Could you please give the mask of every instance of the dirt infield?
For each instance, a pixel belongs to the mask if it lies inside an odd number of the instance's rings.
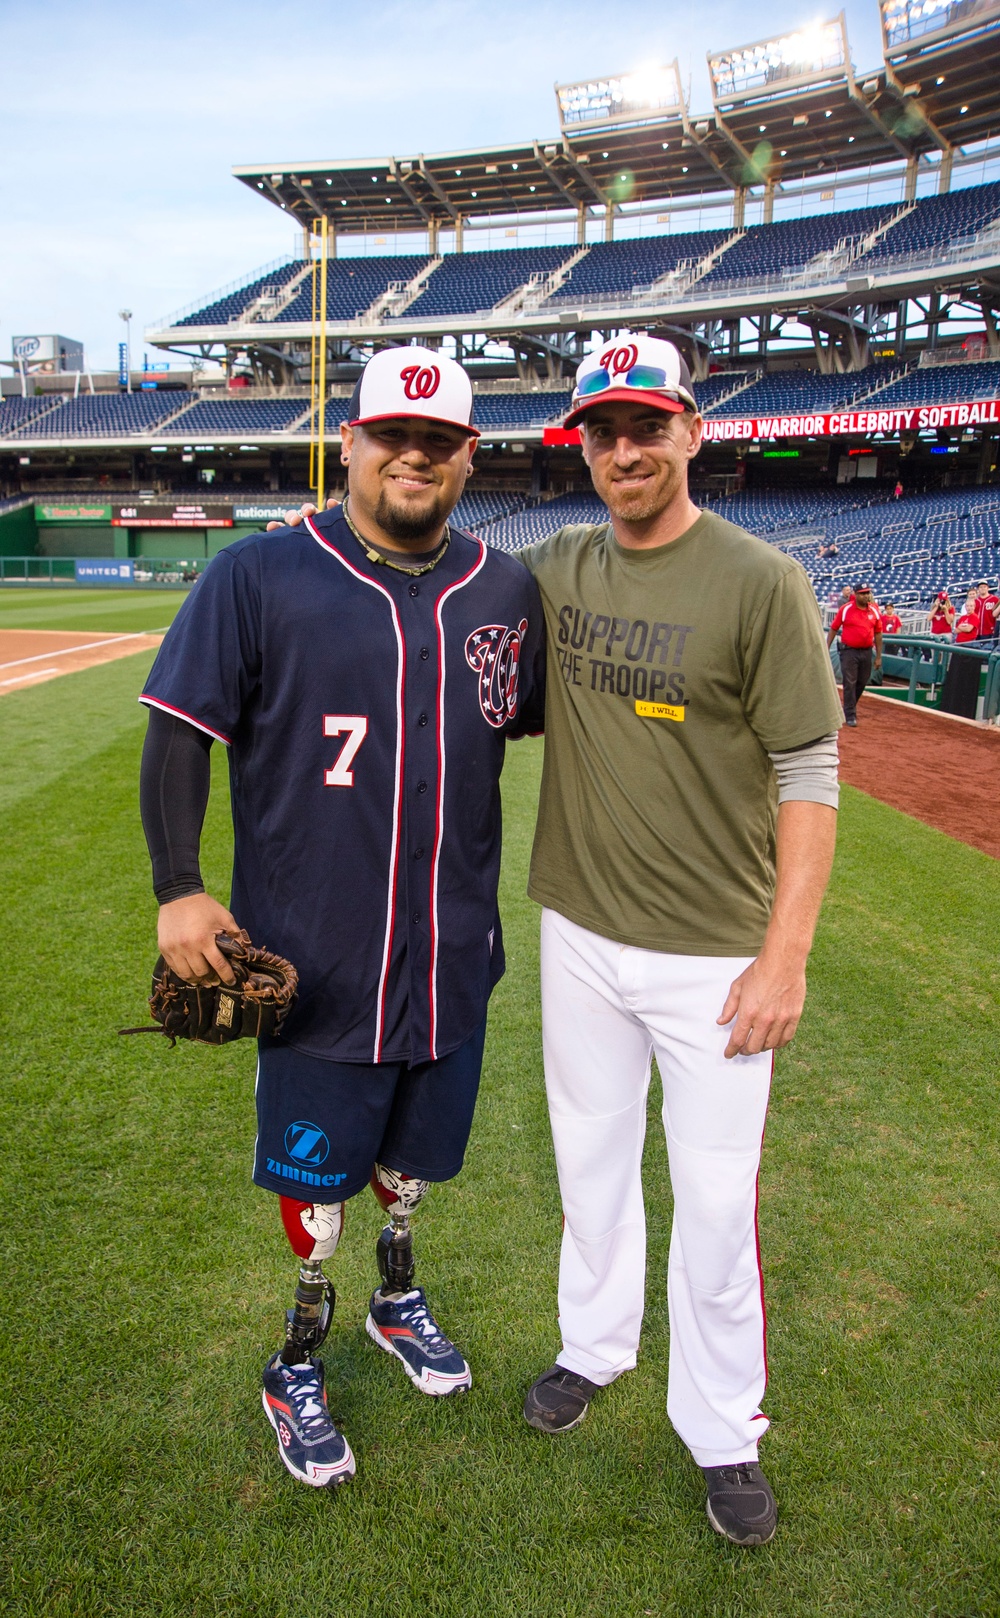
[[[952,718],[899,701],[866,694],[859,705],[857,729],[840,729],[840,779],[995,858],[1000,858],[1000,728]]]
[[[162,641],[162,635],[135,633],[123,635],[82,634],[60,631],[0,630],[0,695],[143,651],[156,649]]]

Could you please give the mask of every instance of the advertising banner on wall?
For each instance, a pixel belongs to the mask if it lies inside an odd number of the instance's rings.
[[[134,563],[130,560],[101,560],[75,559],[75,577],[77,582],[134,583]]]
[[[938,405],[927,405],[877,409],[873,400],[871,408],[860,407],[839,412],[796,415],[739,417],[726,419],[714,417],[705,420],[703,437],[706,442],[721,442],[775,438],[848,436],[853,435],[913,433],[928,429],[968,427],[987,424],[1000,425],[1000,401],[993,399]]]
[[[59,523],[64,522],[76,524],[88,522],[110,522],[112,515],[112,508],[110,504],[101,504],[89,502],[55,502],[43,504],[36,504],[34,510],[36,523]]]
[[[276,502],[259,501],[251,503],[234,505],[232,511],[233,520],[238,523],[265,522],[274,520],[283,521],[289,506],[288,502]]]
[[[203,505],[199,503],[166,503],[119,505],[113,506],[112,526],[131,528],[169,528],[190,529],[227,528],[233,526],[232,505]]]

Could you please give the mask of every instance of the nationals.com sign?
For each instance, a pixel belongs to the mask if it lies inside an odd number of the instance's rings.
[[[875,408],[791,416],[768,416],[728,419],[709,418],[704,421],[703,441],[748,440],[781,437],[818,437],[908,432],[924,429],[961,427],[1000,422],[1000,401],[990,400],[954,404],[882,409]]]

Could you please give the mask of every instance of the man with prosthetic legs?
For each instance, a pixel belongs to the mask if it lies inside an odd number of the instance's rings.
[[[439,353],[411,346],[378,353],[362,373],[341,428],[348,499],[300,525],[241,539],[213,559],[167,634],[141,698],[150,710],[141,781],[141,805],[159,911],[158,942],[168,966],[188,981],[229,981],[232,974],[215,936],[238,927],[295,964],[299,996],[279,1036],[258,1041],[254,1183],[276,1195],[300,1272],[282,1346],[263,1370],[263,1404],[288,1471],[315,1488],[336,1485],[354,1476],[354,1455],[329,1416],[320,1348],[331,1326],[335,1294],[326,1273],[343,1232],[345,1204],[371,1185],[388,1221],[376,1245],[380,1282],[370,1300],[365,1330],[421,1392],[440,1398],[470,1388],[469,1366],[435,1321],[415,1275],[409,1218],[432,1184],[453,1178],[461,1169],[479,1085],[488,999],[505,966],[497,896],[500,854],[500,777],[507,738],[542,728],[545,632],[537,588],[523,567],[447,522],[468,477],[476,438],[471,385],[461,366]],[[209,752],[216,741],[228,749],[234,840],[231,910],[203,891],[198,846],[209,793]]]

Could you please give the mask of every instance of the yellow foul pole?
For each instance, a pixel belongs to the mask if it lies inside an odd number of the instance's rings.
[[[309,487],[314,490],[315,483],[317,400],[317,383],[316,374],[318,353],[317,334],[318,288],[319,265],[312,253],[312,246],[310,237],[310,257],[312,261],[311,276],[310,371],[310,402]]]
[[[325,420],[327,353],[327,291],[329,218],[324,213],[321,231],[321,244],[319,312],[318,421],[316,475],[316,504],[322,511],[325,501]]]

